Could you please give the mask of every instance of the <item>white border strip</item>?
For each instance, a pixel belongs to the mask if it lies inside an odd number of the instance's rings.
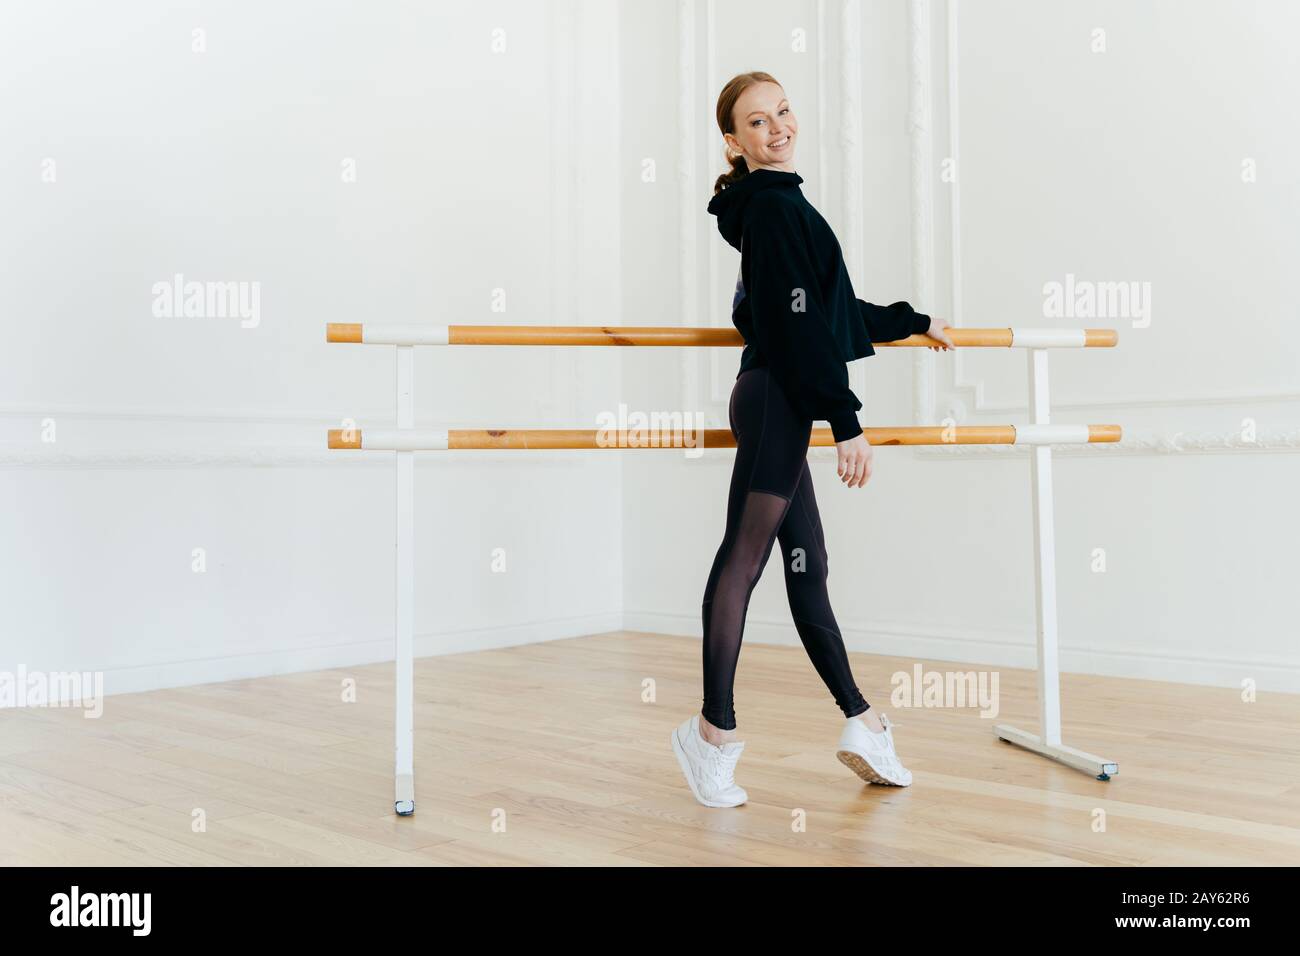
[[[362,323],[362,343],[367,344],[406,345],[449,345],[449,326],[443,325],[378,325]]]
[[[1089,442],[1089,426],[1085,424],[1081,425],[1067,424],[1016,424],[1015,429],[1014,445],[1085,444]]]
[[[448,430],[417,428],[404,428],[400,429],[361,429],[362,450],[387,450],[406,451],[429,450],[446,450],[449,446]]]
[[[1086,335],[1084,329],[1024,328],[1012,328],[1012,342],[1010,347],[1021,348],[1086,347]]]

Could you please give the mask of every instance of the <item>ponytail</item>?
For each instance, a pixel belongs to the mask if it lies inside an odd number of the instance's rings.
[[[734,154],[728,149],[725,153],[730,162],[730,170],[718,176],[714,185],[714,195],[733,185],[749,173],[748,167],[743,154]]]

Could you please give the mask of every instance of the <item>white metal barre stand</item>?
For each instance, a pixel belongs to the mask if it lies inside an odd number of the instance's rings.
[[[395,812],[402,816],[414,814],[413,727],[414,494],[414,450],[397,450],[396,454],[395,603]],[[414,428],[414,346],[400,344],[396,349],[396,415],[398,429]]]
[[[1008,725],[995,725],[994,732],[1001,739],[1091,774],[1104,781],[1119,771],[1116,763],[1086,752],[1063,745],[1061,739],[1059,667],[1051,454],[1051,444],[1038,444],[1031,448],[1031,487],[1033,518],[1039,711],[1041,735],[1035,735]],[[1047,347],[1027,348],[1029,356],[1029,387],[1031,420],[1034,425],[1049,425],[1050,411]]]
[[[1011,346],[1028,350],[1031,423],[1015,428],[1015,443],[1032,445],[1031,463],[1040,734],[1035,735],[1004,724],[993,727],[998,738],[1106,780],[1119,771],[1115,762],[1061,744],[1059,671],[1051,460],[1051,443],[1088,443],[1091,425],[1051,425],[1047,359],[1049,348],[1089,346],[1088,330],[1012,329]],[[414,694],[413,690],[415,450],[449,448],[448,431],[414,428],[414,347],[449,344],[448,327],[379,327],[371,330],[344,325],[337,334],[331,325],[327,340],[396,345],[396,430],[364,430],[358,444],[334,446],[393,450],[396,457],[395,510],[395,627],[394,640],[395,813],[408,816],[414,812]]]

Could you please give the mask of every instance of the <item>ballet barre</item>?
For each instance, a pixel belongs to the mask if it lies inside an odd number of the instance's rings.
[[[476,429],[444,430],[411,428],[407,429],[331,429],[328,434],[328,448],[337,449],[412,451],[490,449],[524,450],[664,448],[736,448],[736,439],[729,429],[701,429],[696,443],[694,429],[633,429],[616,431],[567,429]],[[1116,442],[1122,438],[1119,425],[1060,425],[919,426],[863,428],[863,434],[871,445],[943,445],[947,444],[1028,445]],[[823,447],[837,445],[830,428],[813,428],[809,445]]]
[[[328,323],[326,342],[396,346],[396,429],[345,428],[327,430],[329,449],[396,452],[395,607],[395,754],[394,811],[409,816],[415,810],[413,653],[414,561],[414,453],[418,451],[682,448],[735,448],[736,442],[729,429],[436,429],[414,427],[414,347],[463,345],[727,347],[746,344],[735,328],[470,325],[396,325],[360,323]],[[1051,424],[1047,358],[1049,349],[1114,347],[1119,337],[1114,329],[950,328],[946,330],[955,347],[1022,348],[1029,352],[1029,423],[1000,425],[869,427],[862,430],[870,445],[1031,445],[1031,505],[1033,517],[1039,734],[1000,724],[993,728],[997,738],[1106,780],[1118,772],[1118,763],[1062,744],[1060,721],[1059,660],[1051,463],[1052,444],[1114,443],[1122,440],[1122,427],[1114,424]],[[893,342],[873,342],[874,347],[933,347],[935,340],[918,333]],[[830,428],[813,428],[809,446],[835,446]]]
[[[326,340],[332,343],[377,344],[403,346],[500,345],[547,346],[649,346],[698,347],[744,346],[744,339],[736,328],[460,325],[397,325],[350,323],[328,323]],[[1118,333],[1112,329],[948,328],[947,332],[955,347],[1053,348],[1084,347],[1115,347]],[[920,333],[896,341],[872,343],[876,347],[934,346],[935,341]]]

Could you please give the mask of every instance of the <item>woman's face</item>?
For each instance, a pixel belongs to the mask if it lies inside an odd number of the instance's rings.
[[[733,151],[743,153],[749,169],[766,168],[794,172],[793,160],[797,134],[797,121],[781,87],[771,81],[751,85],[740,95],[733,109],[734,134],[725,134],[724,138]]]

